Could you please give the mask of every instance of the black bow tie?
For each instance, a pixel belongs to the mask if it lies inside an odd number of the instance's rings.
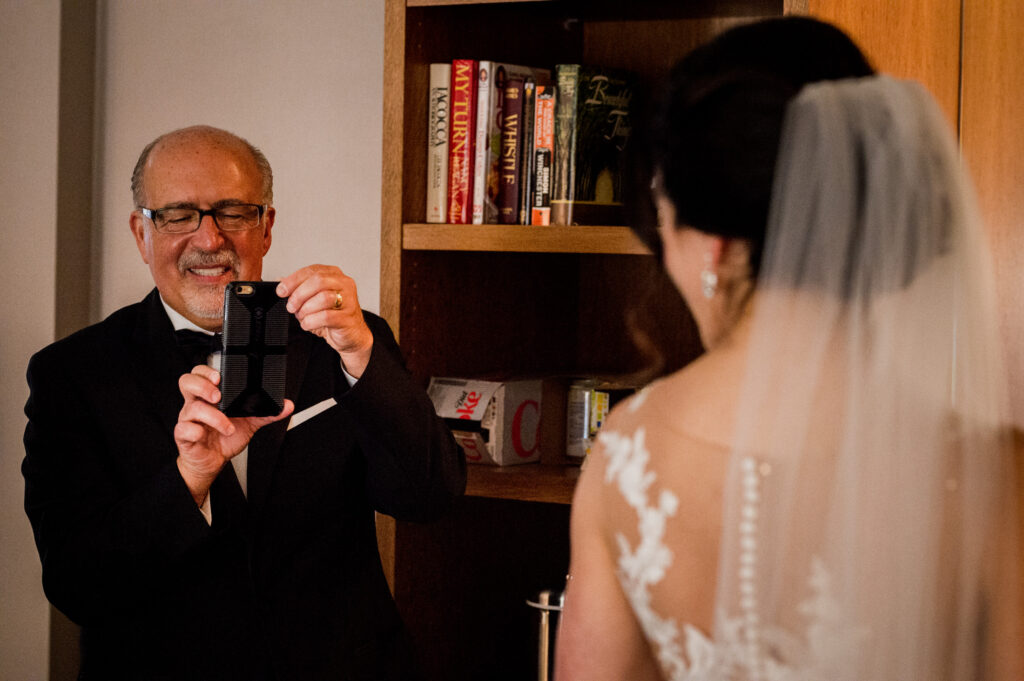
[[[222,337],[220,333],[209,334],[187,329],[175,330],[176,342],[193,366],[197,364],[206,364],[209,354],[222,350]]]

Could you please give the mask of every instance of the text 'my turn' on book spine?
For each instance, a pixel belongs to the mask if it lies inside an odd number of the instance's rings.
[[[550,225],[550,205],[554,134],[554,116],[556,93],[555,87],[539,85],[536,90],[535,101],[533,160],[531,187],[531,212],[529,224],[536,225]]]
[[[472,190],[476,107],[477,61],[468,59],[452,60],[450,86],[448,196],[447,222],[454,224],[470,224],[472,216]]]
[[[551,204],[551,223],[561,225],[584,224],[625,224],[622,201],[625,178],[625,147],[630,134],[630,108],[634,87],[634,77],[626,72],[577,64],[561,64],[556,66],[556,83],[558,90],[555,120],[555,157]]]
[[[446,220],[448,204],[449,118],[449,96],[451,63],[431,63],[429,69],[428,112],[427,129],[427,152],[426,223],[442,223]]]

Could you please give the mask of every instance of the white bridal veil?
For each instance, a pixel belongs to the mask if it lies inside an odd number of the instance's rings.
[[[738,435],[726,487],[725,535],[718,584],[715,639],[729,678],[875,681],[995,678],[1003,659],[992,655],[987,642],[1001,635],[999,608],[1018,601],[1005,570],[1018,555],[1011,492],[1004,386],[986,244],[957,150],[943,113],[918,84],[878,76],[808,85],[790,105],[784,127],[753,322],[751,350],[739,412]]]

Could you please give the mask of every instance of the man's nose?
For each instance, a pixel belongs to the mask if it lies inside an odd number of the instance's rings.
[[[202,246],[207,250],[216,250],[216,247],[224,242],[224,236],[214,220],[213,215],[201,215],[198,228],[193,234],[192,240]]]

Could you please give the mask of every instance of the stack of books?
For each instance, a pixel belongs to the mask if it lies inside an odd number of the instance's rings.
[[[427,149],[426,222],[458,224],[511,224],[530,225],[623,224],[622,193],[624,178],[624,149],[630,133],[630,105],[635,81],[630,73],[578,64],[559,64],[550,69],[471,59],[430,64]]]

